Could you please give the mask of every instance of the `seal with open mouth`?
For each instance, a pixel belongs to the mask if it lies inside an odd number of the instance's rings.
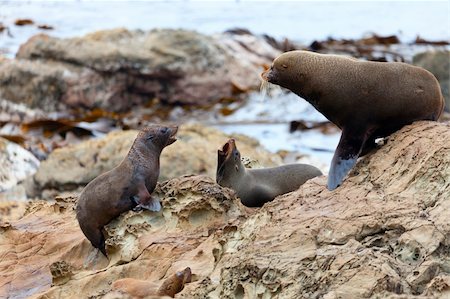
[[[322,175],[321,171],[313,166],[305,164],[290,164],[277,167],[257,169],[246,169],[241,160],[241,156],[234,139],[229,139],[218,152],[218,163],[216,175],[216,181],[219,185],[233,189],[244,205],[250,207],[261,207],[265,203],[271,201],[277,196],[296,190],[309,179]]]
[[[105,241],[102,230],[105,225],[121,214],[138,206],[153,211],[158,211],[162,208],[158,199],[152,197],[151,194],[156,186],[160,169],[160,155],[163,149],[176,141],[177,127],[169,127],[154,125],[141,130],[135,140],[128,154],[118,166],[94,179],[84,188],[79,197],[76,210],[76,215],[81,229],[89,241],[106,256]]]

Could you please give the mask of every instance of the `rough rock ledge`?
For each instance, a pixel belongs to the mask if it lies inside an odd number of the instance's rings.
[[[162,213],[140,212],[127,212],[107,226],[109,261],[91,247],[77,226],[73,209],[77,197],[56,198],[55,202],[34,201],[30,203],[24,216],[19,220],[0,224],[0,298],[57,298],[62,295],[67,298],[131,298],[126,294],[113,293],[111,286],[115,280],[127,277],[157,282],[186,267],[192,268],[193,279],[176,298],[415,298],[440,298],[450,295],[450,123],[418,122],[393,134],[381,148],[360,160],[343,185],[334,191],[326,190],[326,177],[314,178],[296,191],[277,198],[260,209],[249,209],[242,206],[228,189],[223,189],[206,176],[183,176],[161,183],[156,191],[164,206]],[[61,264],[64,271],[54,271]]]

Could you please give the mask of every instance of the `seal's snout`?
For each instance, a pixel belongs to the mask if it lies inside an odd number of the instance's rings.
[[[162,133],[168,135],[168,140],[166,144],[166,146],[171,144],[175,142],[177,139],[176,140],[176,135],[178,131],[178,126],[173,126],[171,127],[165,127],[162,129]]]
[[[227,143],[224,144],[221,151],[222,153],[223,154],[228,157],[229,156],[230,156],[232,152],[236,149],[235,139],[232,138],[228,140]]]
[[[184,271],[183,271],[185,275],[184,274],[185,282],[190,283],[192,280],[192,272],[190,267],[186,267]]]
[[[278,75],[276,69],[272,66],[271,68],[266,70],[261,74],[261,78],[265,81],[276,84]]]
[[[192,272],[190,268],[191,267],[187,267],[182,271],[180,271],[176,273],[177,277],[183,280],[183,282],[188,283],[190,283],[192,280]]]

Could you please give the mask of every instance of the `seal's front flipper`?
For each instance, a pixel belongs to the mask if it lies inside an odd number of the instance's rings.
[[[145,203],[140,203],[142,204],[138,205],[145,209],[155,212],[157,212],[161,210],[161,205],[158,199],[154,197],[150,197],[150,200]]]
[[[342,182],[344,178],[353,167],[356,163],[357,159],[360,154],[366,140],[367,136],[366,132],[358,132],[354,130],[343,128],[342,134],[340,140],[333,157],[330,168],[328,179],[327,187],[329,190],[333,190],[337,188]]]
[[[137,205],[145,209],[156,212],[161,210],[161,205],[158,199],[151,196],[146,187],[144,182],[143,182],[138,185],[138,191],[137,198],[133,196],[133,200],[139,204]]]

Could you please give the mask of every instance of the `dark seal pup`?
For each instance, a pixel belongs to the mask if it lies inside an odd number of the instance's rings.
[[[158,200],[151,197],[159,176],[160,165],[159,160],[162,149],[176,141],[175,136],[178,127],[166,127],[154,125],[140,131],[128,154],[120,164],[113,169],[99,176],[93,180],[84,188],[79,197],[76,212],[77,219],[81,229],[89,241],[106,256],[105,241],[102,230],[105,225],[122,213],[139,206],[153,211],[159,211],[161,206]]]
[[[319,54],[306,51],[293,51],[284,53],[274,60],[271,68],[262,74],[262,79],[288,89],[305,99],[327,118],[342,130],[342,134],[331,164],[328,180],[328,189],[332,190],[338,187],[351,168],[355,165],[357,158],[375,147],[375,138],[385,137],[398,130],[403,126],[419,120],[437,120],[443,111],[444,103],[442,94],[437,79],[429,72],[424,69],[403,63],[394,62],[390,63],[361,61],[343,56]]]
[[[250,207],[261,207],[265,203],[271,201],[277,196],[296,190],[309,179],[322,175],[321,171],[313,166],[304,164],[290,164],[277,167],[260,169],[246,169],[241,160],[241,156],[238,150],[234,139],[230,139],[222,148],[218,150],[218,163],[216,175],[216,181],[219,185],[233,189],[244,205]]]

